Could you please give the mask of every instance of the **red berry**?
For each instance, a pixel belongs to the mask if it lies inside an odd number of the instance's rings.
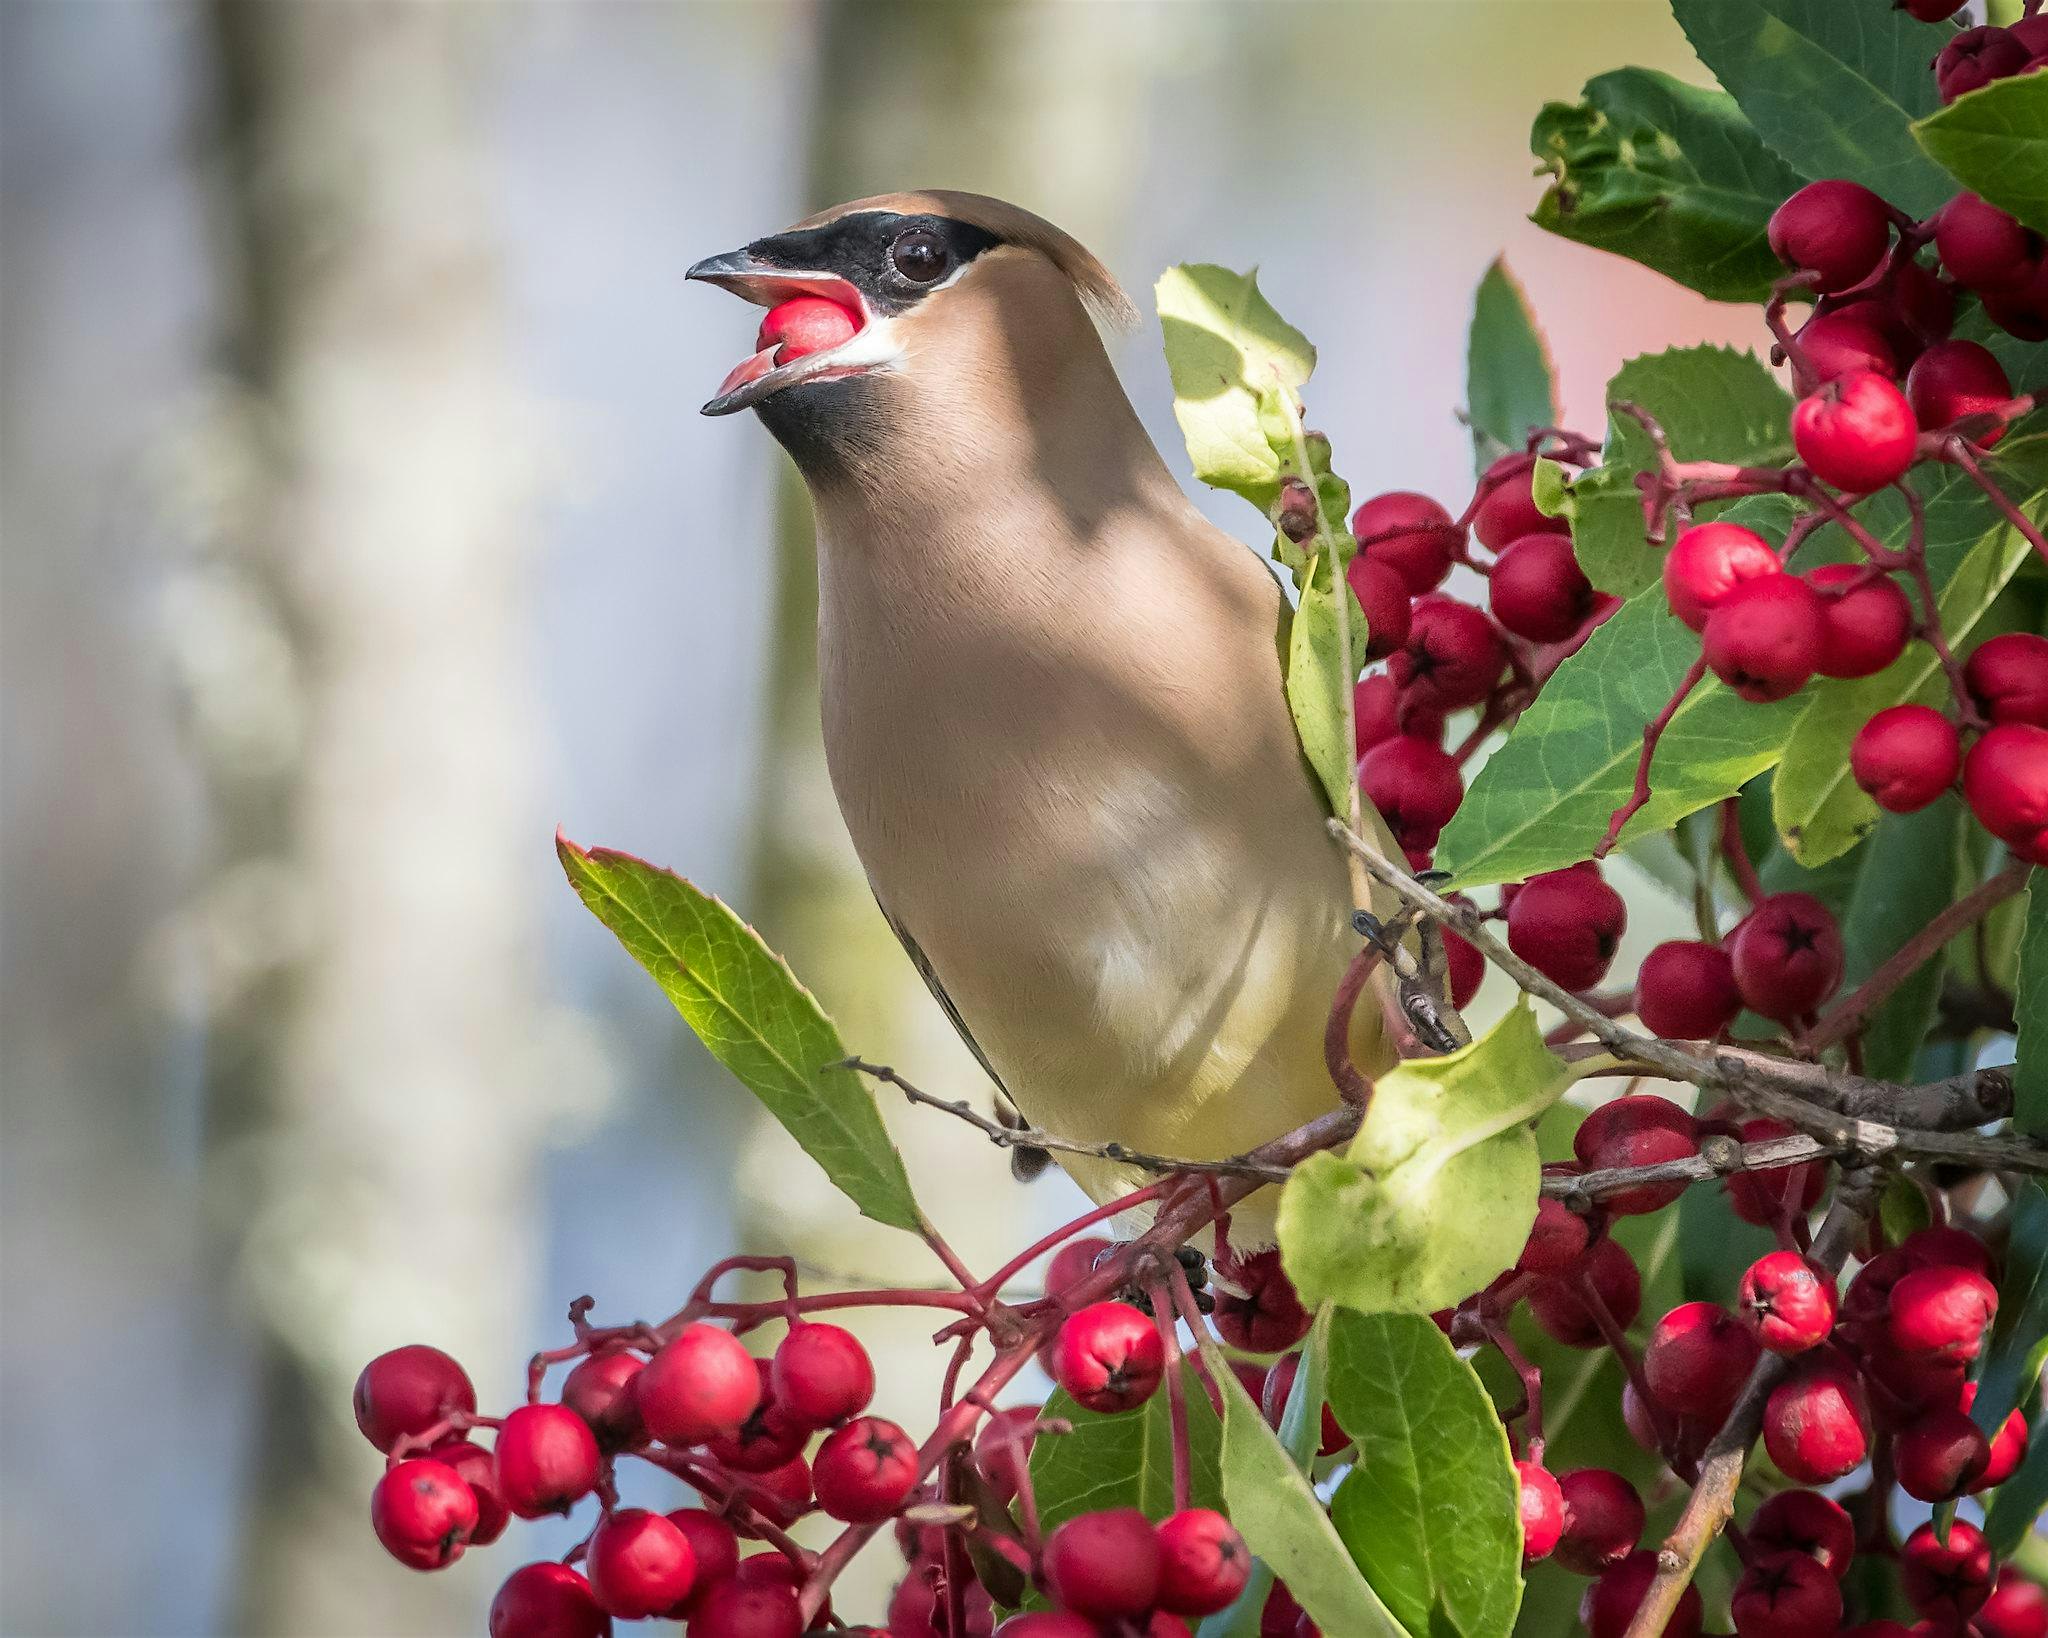
[[[1369,659],[1382,659],[1401,648],[1409,637],[1411,622],[1410,595],[1406,582],[1391,564],[1361,553],[1354,557],[1347,569],[1347,579],[1367,620],[1369,636],[1367,654]]]
[[[870,1523],[889,1517],[904,1503],[918,1481],[918,1451],[901,1427],[883,1419],[864,1416],[845,1425],[827,1437],[812,1462],[812,1481],[820,1506],[830,1515],[845,1522]]]
[[[1597,866],[1587,863],[1531,877],[1517,892],[1508,910],[1508,943],[1513,952],[1562,987],[1575,992],[1589,989],[1606,975],[1627,924],[1626,906],[1620,895],[1602,879]]]
[[[1131,1507],[1080,1515],[1063,1523],[1048,1537],[1043,1550],[1043,1571],[1054,1599],[1069,1610],[1101,1621],[1141,1616],[1156,1602],[1160,1587],[1164,1557],[1156,1533],[1144,1514]]]
[[[1279,1427],[1298,1375],[1301,1359],[1297,1353],[1283,1356],[1267,1371],[1260,1392],[1260,1404],[1263,1418],[1273,1428]],[[1351,1442],[1326,1402],[1321,1408],[1321,1438],[1317,1454],[1327,1456],[1342,1450]]]
[[[1794,336],[1803,368],[1799,382],[1805,389],[1859,370],[1869,370],[1894,378],[1899,374],[1897,356],[1882,330],[1857,314],[1834,311],[1813,316]]]
[[[525,1519],[555,1513],[565,1513],[597,1484],[600,1458],[597,1443],[588,1425],[574,1412],[559,1404],[531,1404],[518,1407],[502,1423],[495,1446],[500,1495],[512,1513]]]
[[[1833,916],[1819,900],[1802,893],[1781,893],[1763,898],[1737,928],[1729,941],[1736,984],[1750,1009],[1785,1023],[1805,1016],[1836,990],[1842,976],[1844,955],[1840,932]]]
[[[1935,218],[1935,242],[1943,267],[1960,284],[1981,294],[2014,290],[2024,285],[2042,253],[2041,239],[2009,215],[1967,191],[1950,200]]]
[[[2008,333],[2029,341],[2048,339],[2048,254],[2044,254],[2031,268],[2024,283],[2011,290],[1984,294],[1981,299],[1986,316]]]
[[[995,1631],[995,1638],[1099,1638],[1101,1630],[1095,1623],[1085,1618],[1062,1611],[1036,1611],[1017,1614],[1006,1621]]]
[[[1695,1123],[1688,1113],[1666,1099],[1651,1093],[1616,1097],[1587,1115],[1573,1135],[1573,1151],[1583,1168],[1591,1170],[1641,1166],[1690,1156],[1699,1152]],[[1605,1207],[1613,1215],[1639,1215],[1657,1210],[1677,1199],[1687,1186],[1684,1179],[1669,1182],[1641,1184],[1604,1198]]]
[[[693,1551],[685,1533],[665,1516],[635,1507],[612,1512],[602,1521],[591,1540],[586,1563],[591,1587],[601,1607],[614,1616],[632,1620],[667,1613],[687,1598],[697,1573]]]
[[[1113,1241],[1100,1237],[1082,1237],[1068,1241],[1054,1254],[1047,1267],[1044,1283],[1046,1295],[1059,1298],[1093,1272],[1098,1256],[1112,1247]]]
[[[779,303],[765,314],[756,341],[757,349],[778,347],[776,362],[783,363],[842,344],[856,333],[860,325],[855,315],[840,304],[818,297],[800,296]]]
[[[1944,104],[1997,79],[2016,74],[2025,66],[2032,54],[2010,30],[2000,27],[1977,27],[1955,34],[1937,55],[1934,69],[1938,93]]]
[[[1816,1358],[1802,1364],[1769,1394],[1762,1421],[1767,1452],[1783,1473],[1800,1484],[1825,1484],[1850,1472],[1868,1457],[1870,1434],[1859,1385],[1851,1368],[1831,1358]]]
[[[800,1323],[789,1332],[772,1356],[771,1379],[775,1404],[782,1416],[807,1428],[824,1428],[859,1414],[872,1400],[875,1384],[874,1368],[865,1348],[850,1332],[828,1323]]]
[[[1557,1546],[1564,1527],[1564,1500],[1558,1481],[1536,1461],[1523,1460],[1516,1463],[1519,1480],[1519,1508],[1524,1544],[1523,1558],[1525,1564],[1548,1558]]]
[[[1962,762],[1960,738],[1955,725],[1933,707],[1910,703],[1883,709],[1864,724],[1850,747],[1850,767],[1857,785],[1887,812],[1911,813],[1929,805],[1954,783]]]
[[[1376,672],[1363,678],[1354,688],[1354,732],[1356,753],[1361,759],[1373,747],[1401,733],[1398,691],[1391,678],[1383,672]],[[1441,737],[1440,721],[1433,732],[1417,736],[1434,739]]]
[[[1980,1638],[2048,1638],[2048,1591],[2009,1566],[2000,1572],[1992,1594],[1975,1615],[1974,1629]]]
[[[553,1562],[539,1562],[519,1568],[502,1584],[490,1607],[488,1623],[489,1638],[611,1638],[612,1620],[598,1605],[588,1581],[573,1567]]]
[[[1617,1241],[1604,1238],[1593,1243],[1572,1276],[1540,1281],[1529,1294],[1531,1316],[1546,1334],[1566,1346],[1589,1349],[1605,1345],[1598,1323],[1579,1295],[1576,1280],[1581,1273],[1589,1278],[1615,1323],[1624,1330],[1632,1324],[1640,1308],[1641,1293],[1640,1274],[1631,1256]]]
[[[1730,1607],[1737,1638],[1806,1638],[1835,1631],[1844,1609],[1839,1582],[1810,1558],[1793,1552],[1754,1561],[1736,1583]]]
[[[1469,1006],[1482,985],[1486,970],[1486,958],[1478,948],[1457,932],[1447,928],[1442,931],[1451,1002],[1459,1011]]]
[[[448,1354],[426,1345],[407,1345],[377,1356],[361,1372],[354,1387],[354,1412],[358,1427],[372,1444],[386,1453],[402,1437],[423,1432],[455,1413],[474,1413],[477,1404],[473,1386],[460,1365]]]
[[[810,1465],[800,1456],[763,1472],[734,1474],[736,1494],[773,1524],[785,1529],[811,1507],[812,1501]]]
[[[1902,1355],[1966,1362],[1975,1359],[1998,1308],[1997,1289],[1981,1275],[1958,1267],[1937,1265],[1911,1270],[1893,1286],[1888,1300],[1889,1320],[1886,1340]]]
[[[1637,1490],[1622,1475],[1603,1468],[1585,1468],[1566,1473],[1558,1480],[1563,1506],[1563,1528],[1554,1555],[1557,1562],[1575,1574],[1597,1576],[1623,1561],[1638,1544],[1646,1521],[1645,1509]]]
[[[1937,1540],[1933,1521],[1923,1524],[1909,1536],[1900,1551],[1900,1579],[1905,1597],[1921,1615],[1958,1626],[1987,1601],[1993,1584],[1994,1567],[1990,1550],[1980,1530],[1961,1518],[1951,1521],[1946,1546]]]
[[[1728,1174],[1722,1184],[1731,1208],[1745,1221],[1764,1226],[1774,1226],[1783,1214],[1802,1215],[1814,1207],[1825,1184],[1826,1163],[1817,1161]],[[1793,1135],[1793,1127],[1769,1117],[1749,1117],[1736,1122],[1736,1134],[1744,1144],[1759,1143]]]
[[[2029,1442],[2029,1430],[2024,1410],[2014,1409],[1989,1439],[1987,1465],[1973,1487],[1973,1491],[1993,1488],[2006,1482],[2018,1468],[2025,1457]],[[1962,1386],[1958,1399],[1959,1408],[1966,1412],[1973,1409],[1978,1384],[1966,1382]]]
[[[435,1446],[427,1453],[429,1459],[449,1467],[473,1492],[477,1505],[477,1521],[469,1536],[470,1546],[487,1546],[502,1534],[509,1519],[509,1510],[499,1493],[495,1461],[491,1452],[466,1440],[452,1439]]]
[[[1965,683],[1979,710],[1994,724],[2019,723],[2048,728],[2048,637],[2020,631],[1991,637],[1976,649],[1964,667]]]
[[[1125,1410],[1145,1402],[1158,1387],[1164,1372],[1164,1347],[1153,1320],[1127,1303],[1107,1301],[1093,1304],[1068,1317],[1058,1333],[1054,1348],[1054,1376],[1062,1388],[1084,1408],[1105,1413]]]
[[[704,1442],[709,1453],[724,1467],[734,1473],[761,1473],[777,1468],[802,1452],[812,1430],[782,1413],[772,1391],[772,1365],[768,1359],[753,1359],[759,1391],[757,1406],[736,1431],[716,1434]]]
[[[1961,9],[1966,0],[1894,0],[1894,8],[1903,10],[1919,21],[1932,23],[1942,21]]]
[[[809,1566],[801,1566],[779,1550],[751,1554],[740,1562],[734,1574],[741,1585],[777,1587],[799,1594],[809,1575]],[[819,1626],[825,1625],[831,1614],[831,1602],[828,1595],[819,1612]]]
[[[1239,1596],[1249,1579],[1252,1557],[1242,1537],[1222,1514],[1209,1509],[1191,1508],[1173,1514],[1159,1524],[1155,1533],[1161,1560],[1157,1603],[1174,1614],[1201,1616],[1223,1610]]]
[[[1834,1327],[1838,1303],[1832,1277],[1796,1252],[1781,1250],[1765,1254],[1746,1270],[1739,1285],[1738,1300],[1742,1319],[1764,1348],[1781,1355],[1799,1354],[1824,1342]]]
[[[1837,1580],[1846,1574],[1855,1550],[1855,1526],[1847,1511],[1831,1499],[1811,1490],[1786,1490],[1769,1497],[1756,1510],[1748,1527],[1748,1538],[1759,1555],[1805,1554]]]
[[[1581,1599],[1578,1615],[1590,1638],[1623,1638],[1658,1571],[1658,1554],[1652,1550],[1637,1550],[1590,1585]],[[1703,1626],[1703,1605],[1697,1586],[1688,1585],[1663,1630],[1664,1638],[1698,1638]]]
[[[1464,784],[1456,761],[1432,741],[1402,734],[1373,746],[1361,760],[1359,777],[1363,794],[1374,804],[1403,848],[1425,849],[1433,845],[1462,800]]]
[[[1902,1354],[1880,1338],[1877,1342],[1867,1344],[1861,1360],[1864,1378],[1874,1395],[1874,1403],[1884,1424],[1893,1427],[1901,1426],[1928,1408],[1957,1402],[1964,1383],[1965,1364],[1933,1356]]]
[[[1914,1231],[1896,1249],[1906,1269],[1940,1266],[1961,1268],[1995,1280],[1996,1267],[1989,1249],[1981,1239],[1964,1229],[1943,1225],[1934,1225]]]
[[[1851,289],[1875,271],[1890,242],[1890,216],[1884,201],[1862,185],[1844,180],[1821,180],[1801,188],[1780,205],[1770,219],[1766,233],[1772,250],[1791,268],[1816,274],[1810,288],[1822,294]]]
[[[705,1589],[688,1620],[688,1638],[800,1638],[804,1627],[797,1593],[786,1586],[743,1581],[736,1576]]]
[[[1657,1036],[1678,1039],[1707,1039],[1727,1029],[1741,1010],[1741,999],[1735,985],[1731,958],[1723,947],[1692,940],[1673,940],[1656,946],[1644,959],[1639,969],[1633,1005],[1644,1026]]]
[[[1694,1300],[1673,1308],[1656,1323],[1643,1354],[1642,1368],[1651,1393],[1665,1408],[1709,1427],[1718,1428],[1735,1402],[1761,1351],[1756,1337],[1735,1316],[1715,1303]]]
[[[1486,547],[1499,552],[1514,540],[1530,534],[1568,531],[1566,520],[1547,516],[1536,506],[1533,494],[1534,457],[1525,453],[1511,453],[1495,460],[1480,479],[1485,495],[1473,518],[1473,532]]]
[[[1499,632],[1481,609],[1438,594],[1419,599],[1413,604],[1407,642],[1389,660],[1389,673],[1403,690],[1440,709],[1451,710],[1479,704],[1487,697],[1507,665],[1507,649]]]
[[[1801,689],[1811,677],[1825,640],[1827,624],[1822,598],[1801,578],[1781,573],[1747,581],[1729,591],[1709,615],[1703,634],[1703,653],[1708,669],[1744,699],[1762,703],[1785,698]]]
[[[1666,555],[1662,581],[1671,610],[1690,630],[1702,631],[1712,610],[1739,584],[1783,572],[1777,552],[1760,536],[1738,525],[1714,522],[1695,525],[1679,533]]]
[[[403,1461],[385,1471],[372,1493],[370,1513],[374,1533],[392,1557],[412,1569],[429,1570],[443,1568],[460,1557],[479,1519],[478,1498],[452,1467],[435,1460],[422,1458]]]
[[[619,1450],[639,1443],[646,1438],[633,1381],[646,1363],[638,1356],[624,1350],[588,1357],[572,1369],[562,1386],[562,1403],[582,1417],[597,1438],[602,1450]]]
[[[1949,1501],[1978,1488],[1990,1459],[1989,1441],[1965,1411],[1952,1404],[1934,1406],[1922,1412],[1895,1435],[1892,1442],[1893,1463],[1898,1483],[1907,1494],[1927,1502]]]
[[[1794,405],[1791,422],[1794,446],[1799,457],[1817,477],[1843,491],[1859,494],[1883,488],[1901,477],[1914,460],[1919,430],[1910,406],[1900,388],[1878,373],[1864,370],[1824,384]]]
[[[696,1507],[670,1511],[665,1518],[682,1533],[690,1548],[695,1570],[691,1590],[668,1612],[671,1619],[681,1619],[699,1599],[703,1589],[734,1574],[740,1563],[739,1538],[730,1524],[711,1512]]]
[[[635,1393],[646,1429],[653,1438],[670,1445],[688,1445],[738,1431],[760,1403],[762,1388],[755,1361],[729,1331],[696,1322],[659,1350],[635,1379]]]
[[[1567,1271],[1585,1251],[1589,1240],[1589,1231],[1585,1219],[1555,1198],[1540,1197],[1535,1222],[1516,1266],[1518,1272],[1554,1275]]]
[[[1574,633],[1594,609],[1595,591],[1579,566],[1569,535],[1546,532],[1517,537],[1501,552],[1489,578],[1489,602],[1495,618],[1507,630],[1536,643],[1560,642]]]
[[[1930,346],[1914,364],[1906,382],[1908,398],[1920,427],[1929,431],[1940,430],[1968,416],[1981,415],[1999,409],[2013,398],[2010,382],[1995,356],[1976,342],[1950,339]],[[1995,445],[2005,433],[2002,424],[1970,434],[1971,440],[1985,449]]]
[[[1218,1289],[1212,1319],[1224,1341],[1234,1347],[1261,1354],[1276,1353],[1292,1348],[1306,1336],[1313,1321],[1281,1266],[1277,1248],[1234,1259],[1227,1271],[1228,1280],[1240,1290]]]
[[[1866,569],[1844,564],[1818,567],[1801,577],[1820,594],[1825,624],[1818,670],[1825,677],[1860,678],[1882,670],[1901,655],[1911,634],[1914,617],[1911,603],[1896,581],[1887,576],[1868,577]]]
[[[1995,725],[1973,745],[1964,763],[1964,793],[1971,810],[1985,829],[2005,843],[2017,857],[2032,863],[2048,862],[2048,728],[2020,721]]]
[[[1444,579],[1465,538],[1446,510],[1430,497],[1411,492],[1395,491],[1370,498],[1354,512],[1351,527],[1365,557],[1392,568],[1401,578],[1410,594],[1418,596],[1431,590]]]

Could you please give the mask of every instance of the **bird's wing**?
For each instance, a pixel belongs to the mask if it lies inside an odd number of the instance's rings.
[[[979,1065],[995,1086],[998,1094],[998,1116],[1006,1126],[1020,1127],[1026,1124],[1002,1079],[980,1047],[921,946],[876,892],[876,903],[930,993]],[[1011,1148],[1011,1170],[1019,1181],[1030,1181],[1046,1169],[1052,1157],[1044,1151],[1023,1145]]]

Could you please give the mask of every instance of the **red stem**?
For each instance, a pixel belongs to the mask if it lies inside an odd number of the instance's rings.
[[[1741,836],[1739,817],[1739,798],[1729,797],[1722,802],[1720,820],[1720,845],[1723,856],[1739,888],[1753,906],[1767,895]]]
[[[1650,768],[1658,743],[1684,701],[1704,678],[1706,666],[1702,655],[1692,663],[1673,694],[1655,718],[1646,725],[1631,796],[1611,816],[1606,834],[1594,850],[1594,858],[1604,858],[1612,849],[1629,820],[1647,804],[1651,795]]]
[[[1163,1281],[1149,1287],[1154,1324],[1162,1342],[1170,1414],[1173,1505],[1176,1513],[1189,1508],[1191,1494],[1190,1471],[1191,1462],[1185,1384],[1169,1286]]]

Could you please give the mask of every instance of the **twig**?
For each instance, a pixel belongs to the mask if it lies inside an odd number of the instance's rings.
[[[1754,1369],[1733,1409],[1702,1455],[1694,1488],[1680,1517],[1658,1552],[1658,1571],[1627,1629],[1626,1638],[1654,1638],[1663,1632],[1708,1546],[1730,1517],[1746,1454],[1756,1437],[1767,1398],[1790,1363],[1786,1357],[1767,1353]],[[1831,1274],[1838,1272],[1859,1235],[1877,1194],[1878,1178],[1874,1168],[1860,1168],[1844,1177],[1809,1256]]]
[[[1846,997],[1836,1004],[1802,1037],[1801,1046],[1816,1052],[1861,1030],[1870,1013],[1958,934],[2023,888],[2032,866],[2016,859],[1962,898],[1952,902],[1910,938]]]

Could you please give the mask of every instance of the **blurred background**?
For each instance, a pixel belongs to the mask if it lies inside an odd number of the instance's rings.
[[[5,800],[0,995],[0,1630],[8,1634],[468,1634],[520,1550],[560,1552],[581,1527],[552,1525],[430,1578],[392,1567],[364,1525],[377,1460],[351,1425],[348,1387],[373,1352],[429,1339],[465,1360],[489,1410],[514,1401],[528,1353],[566,1338],[565,1304],[588,1291],[601,1320],[667,1314],[717,1256],[788,1247],[830,1282],[936,1278],[922,1248],[858,1220],[711,1061],[559,876],[551,829],[667,862],[732,901],[821,993],[851,1044],[937,1090],[988,1093],[876,915],[841,833],[817,749],[808,522],[778,450],[750,418],[696,418],[757,318],[681,270],[839,198],[926,184],[1003,193],[1076,231],[1141,296],[1170,261],[1258,262],[1271,299],[1322,347],[1309,401],[1355,488],[1470,493],[1470,443],[1457,420],[1471,288],[1504,250],[1550,335],[1572,424],[1599,431],[1601,387],[1624,357],[1683,341],[1757,342],[1753,310],[1713,307],[1642,269],[1540,235],[1526,131],[1539,105],[1624,62],[1704,78],[1660,0],[1420,0],[1341,4],[261,0],[7,0],[0,8],[0,800]],[[984,1266],[1072,1212],[1064,1179],[1014,1187],[1000,1156],[948,1121],[891,1111],[922,1198],[970,1261]],[[919,1325],[872,1325],[887,1412],[913,1422],[936,1374]],[[1183,472],[1155,325],[1115,345],[1132,397]],[[1623,865],[1637,955],[1681,918]],[[877,1615],[892,1572],[884,1545],[846,1606]],[[1212,516],[1252,540],[1259,523],[1231,497],[1206,497]]]

